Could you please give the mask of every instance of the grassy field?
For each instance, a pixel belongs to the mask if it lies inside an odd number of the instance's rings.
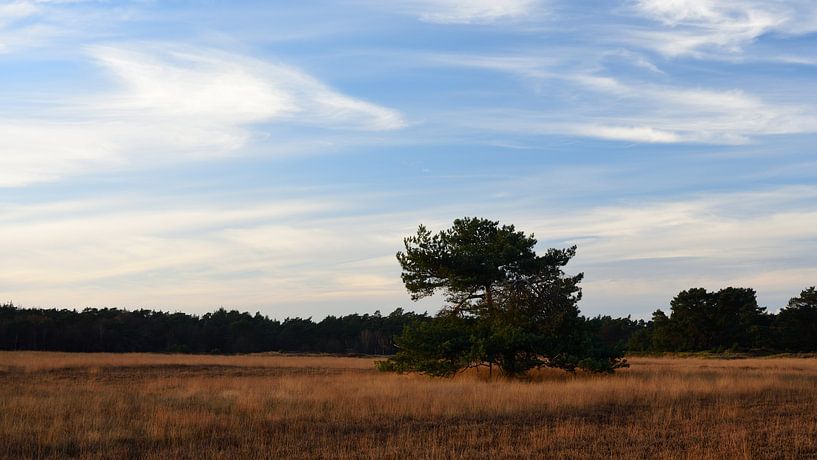
[[[612,376],[570,375],[555,371],[542,371],[530,381],[487,381],[486,375],[473,373],[442,381],[414,375],[393,375],[374,372],[371,358],[301,357],[269,355],[235,356],[129,355],[0,352],[0,458],[331,458],[743,458],[817,458],[817,360],[792,358],[720,360],[695,358],[631,358],[631,367]]]

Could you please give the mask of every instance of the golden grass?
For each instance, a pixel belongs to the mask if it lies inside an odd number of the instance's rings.
[[[104,353],[20,352],[8,352],[0,351],[0,371],[15,368],[19,370],[32,371],[66,368],[163,366],[221,366],[244,367],[287,368],[358,369],[372,369],[372,358],[340,357],[325,355],[296,355],[272,353],[231,356],[215,355],[163,354],[135,353]]]
[[[690,358],[632,358],[631,367],[612,376],[570,375],[552,370],[540,372],[529,381],[488,381],[486,374],[473,372],[449,381],[418,376],[382,374],[372,370],[372,359],[273,355],[225,356],[76,354],[16,352],[0,354],[0,458],[319,458],[813,458],[817,457],[817,360],[796,358],[721,360]]]

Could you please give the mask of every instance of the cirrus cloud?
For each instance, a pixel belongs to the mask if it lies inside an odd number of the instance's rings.
[[[510,20],[522,18],[530,15],[542,4],[541,0],[505,0],[501,1],[487,0],[400,0],[388,3],[388,8],[401,13],[411,15],[425,22],[441,24],[484,24],[493,23],[504,20]]]
[[[809,0],[638,0],[631,5],[636,14],[661,23],[662,29],[638,30],[630,36],[633,42],[655,50],[668,56],[692,55],[700,57],[716,52],[736,53],[765,34],[799,35],[817,32],[817,4]]]
[[[263,125],[286,124],[331,130],[378,131],[398,129],[406,125],[402,115],[396,111],[336,91],[315,78],[291,66],[205,49],[152,45],[138,46],[97,46],[89,48],[89,56],[113,81],[109,89],[91,94],[57,97],[50,107],[40,108],[28,115],[17,113],[0,114],[0,186],[16,186],[55,179],[68,175],[112,168],[216,157],[236,153],[264,136]]]

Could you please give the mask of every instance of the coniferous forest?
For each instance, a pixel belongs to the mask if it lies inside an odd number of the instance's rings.
[[[271,351],[314,353],[369,354],[390,354],[394,352],[392,337],[400,334],[406,324],[425,320],[429,316],[397,309],[385,317],[379,313],[362,315],[354,314],[339,317],[329,316],[318,322],[308,318],[290,318],[280,321],[258,314],[221,309],[199,316],[176,312],[172,313],[142,309],[130,311],[116,308],[72,310],[66,309],[23,309],[10,305],[0,306],[0,350],[38,350],[84,352],[161,352],[184,353],[247,353]]]
[[[329,316],[317,322],[309,318],[288,318],[282,321],[258,314],[221,309],[200,316],[143,309],[127,310],[114,308],[60,309],[21,308],[8,304],[0,306],[0,350],[37,350],[83,352],[244,353],[276,351],[281,352],[389,355],[397,351],[393,340],[401,335],[405,326],[431,320],[432,316],[397,309],[387,315],[375,314]],[[811,287],[804,290],[774,315],[758,305],[754,289],[729,287],[716,291],[694,288],[680,292],[671,300],[668,311],[656,310],[649,321],[603,316],[582,319],[599,342],[615,349],[631,352],[667,352],[728,351],[765,353],[788,352],[817,352],[817,289]]]

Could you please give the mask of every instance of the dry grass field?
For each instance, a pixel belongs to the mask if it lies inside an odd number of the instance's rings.
[[[817,458],[817,360],[792,358],[721,360],[694,358],[631,358],[631,367],[612,376],[570,375],[555,371],[542,372],[529,381],[486,381],[486,376],[472,373],[449,380],[375,372],[370,358],[302,357],[270,355],[236,356],[130,355],[0,352],[0,458],[226,458],[231,459],[286,458]]]

